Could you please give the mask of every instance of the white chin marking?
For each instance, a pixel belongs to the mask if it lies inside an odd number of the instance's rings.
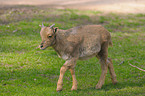
[[[43,50],[47,48],[46,47],[42,48],[39,49]]]

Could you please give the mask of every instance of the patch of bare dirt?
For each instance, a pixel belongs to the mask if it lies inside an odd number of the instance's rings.
[[[8,5],[35,5],[40,6],[41,4],[41,7],[58,8],[59,9],[70,8],[84,10],[94,10],[106,12],[110,12],[127,13],[145,13],[145,0],[0,0],[0,4],[2,8],[3,6]]]

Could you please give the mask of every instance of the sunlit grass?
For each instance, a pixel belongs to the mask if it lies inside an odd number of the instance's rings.
[[[113,96],[123,96],[121,95],[130,96],[136,96],[134,95],[145,96],[145,74],[144,72],[130,66],[129,63],[137,66],[145,70],[145,55],[144,51],[145,45],[145,30],[144,26],[145,22],[144,14],[125,14],[123,15],[111,13],[106,15],[102,12],[90,11],[83,11],[68,9],[59,10],[55,9],[39,9],[32,6],[28,7],[23,5],[21,8],[16,8],[16,12],[9,9],[4,13],[0,15],[0,23],[1,21],[0,30],[0,95],[5,96],[62,96],[66,95],[71,96],[85,96],[89,95],[94,96],[102,96],[106,95]],[[113,85],[108,71],[105,82],[101,90],[96,90],[95,87],[99,79],[101,72],[100,66],[98,61],[95,57],[86,61],[78,61],[76,67],[76,75],[78,82],[78,91],[70,91],[72,84],[72,79],[69,71],[67,71],[64,78],[64,82],[63,91],[59,93],[56,92],[56,84],[58,79],[60,67],[62,66],[65,61],[59,58],[56,53],[52,48],[47,48],[49,49],[43,51],[37,48],[41,41],[39,33],[40,29],[39,25],[43,22],[47,26],[54,23],[57,25],[54,25],[62,29],[66,29],[74,27],[74,26],[90,24],[100,24],[107,28],[112,34],[113,47],[109,47],[109,55],[113,60],[115,71],[117,76],[118,84]],[[26,11],[21,11],[24,6]],[[26,10],[29,9],[30,11]]]

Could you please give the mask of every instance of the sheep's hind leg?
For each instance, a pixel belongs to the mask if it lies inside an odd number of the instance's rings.
[[[96,86],[96,89],[101,89],[101,88],[104,83],[107,72],[108,66],[107,62],[108,52],[108,42],[105,42],[103,45],[102,43],[101,50],[98,54],[97,57],[100,61],[101,66],[101,70],[102,70],[100,78]]]
[[[113,65],[111,58],[109,58],[107,59],[108,67],[112,81],[113,84],[116,84],[117,82],[116,75],[114,70]]]
[[[101,68],[102,72],[100,78],[96,86],[96,89],[101,89],[101,88],[104,83],[107,72],[107,66],[108,68],[106,61],[107,60],[102,60],[101,62],[100,60],[101,66]]]

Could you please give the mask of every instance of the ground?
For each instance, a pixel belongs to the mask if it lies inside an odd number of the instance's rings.
[[[62,7],[56,8],[51,8],[49,6],[19,5],[4,5],[0,7],[0,96],[89,96],[141,96],[145,96],[145,72],[133,67],[128,64],[134,65],[140,68],[145,69],[145,54],[144,50],[145,46],[145,13],[126,13],[124,14],[120,13],[116,13],[92,10],[83,10],[71,9]],[[65,61],[59,58],[56,53],[52,48],[47,48],[46,50],[42,50],[38,49],[38,46],[41,42],[41,38],[39,33],[41,28],[38,26],[43,22],[45,26],[48,26],[55,23],[55,26],[61,29],[68,29],[77,26],[81,25],[94,24],[103,26],[110,32],[112,37],[113,47],[109,47],[108,53],[110,58],[112,58],[113,64],[117,77],[118,83],[115,85],[112,84],[110,76],[108,71],[106,77],[105,82],[100,90],[96,90],[95,87],[99,79],[101,72],[99,61],[95,57],[85,61],[78,61],[75,69],[76,71],[76,77],[78,81],[78,91],[71,91],[72,81],[71,75],[69,71],[65,72],[64,80],[63,91],[58,93],[56,90],[56,86],[59,75],[59,72],[61,67]],[[6,0],[2,2],[10,1],[11,0]]]

